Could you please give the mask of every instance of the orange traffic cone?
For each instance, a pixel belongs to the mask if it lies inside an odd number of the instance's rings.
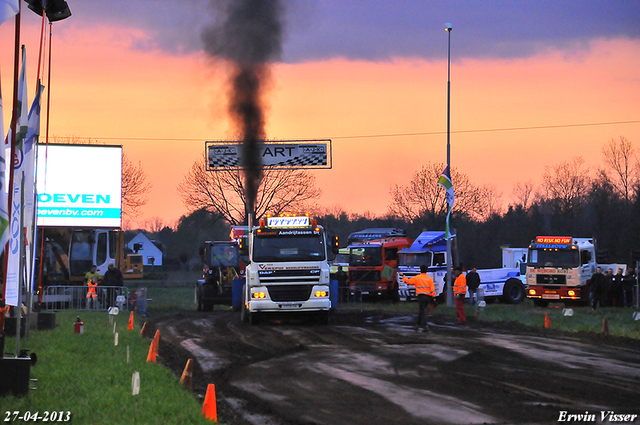
[[[545,328],[551,328],[551,323],[549,318],[548,313],[545,313]]]
[[[128,330],[133,330],[134,328],[134,316],[133,311],[131,311],[128,324]]]
[[[192,359],[188,359],[185,368],[181,377],[180,382],[186,390],[191,390],[192,384],[192,379],[193,361]]]
[[[603,319],[602,329],[602,333],[606,335],[610,334],[609,333],[609,330],[608,323],[606,315]]]
[[[144,322],[144,323],[142,327],[140,332],[140,336],[143,337],[143,338],[147,336],[147,330],[148,332],[147,323],[148,322]]]
[[[208,384],[208,385],[203,406],[202,414],[208,419],[212,420],[213,422],[217,422],[217,412],[215,392],[215,388],[214,384]]]
[[[156,362],[156,358],[158,354],[159,343],[159,339],[160,333],[158,329],[151,343],[147,359],[147,362]]]

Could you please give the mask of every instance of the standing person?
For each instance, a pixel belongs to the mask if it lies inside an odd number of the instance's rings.
[[[452,277],[455,279],[453,287],[454,297],[456,307],[456,311],[459,324],[464,325],[466,322],[466,315],[464,305],[464,300],[466,293],[466,279],[460,267],[456,267],[453,273]]]
[[[91,308],[93,303],[93,308],[97,307],[96,297],[97,299],[96,287],[100,279],[100,275],[97,271],[97,265],[92,265],[90,270],[85,275],[84,280],[88,287],[88,290],[86,294],[86,307],[87,309]]]
[[[627,268],[626,272],[622,279],[622,305],[626,307],[631,307],[633,303],[633,287],[635,283],[635,277],[633,268]]]
[[[111,288],[107,288],[107,303],[109,307],[115,305],[116,289],[115,287],[123,287],[123,276],[121,271],[115,267],[113,263],[109,263],[108,268],[103,278],[103,285]]]
[[[476,267],[472,267],[471,271],[466,274],[466,279],[467,285],[469,292],[470,305],[474,305],[480,301],[479,293],[480,289],[479,288],[481,281],[479,274],[477,272]]]
[[[605,274],[605,284],[603,293],[604,303],[605,306],[608,307],[612,305],[612,294],[611,294],[613,283],[613,271],[610,267]]]
[[[348,274],[344,271],[342,266],[338,266],[338,270],[335,276],[338,283],[339,302],[342,303],[348,299],[347,295],[348,287]]]
[[[428,270],[428,265],[420,265],[420,274],[409,279],[404,275],[402,275],[403,282],[414,285],[419,307],[418,320],[415,329],[417,330],[421,328],[424,331],[429,331],[426,319],[426,315],[432,313],[435,306],[435,286],[432,278],[427,274]]]
[[[623,269],[619,268],[615,276],[613,276],[612,281],[611,296],[612,302],[612,306],[618,307],[622,307],[622,300],[623,294],[622,290],[623,280],[623,275],[622,270]]]
[[[590,284],[590,295],[591,305],[594,311],[598,303],[600,304],[600,307],[605,307],[603,297],[604,289],[605,291],[606,280],[605,276],[602,272],[601,267],[596,267],[596,273],[592,276]]]

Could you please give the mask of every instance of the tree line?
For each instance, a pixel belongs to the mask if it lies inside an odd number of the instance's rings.
[[[456,233],[454,244],[460,263],[466,267],[501,267],[501,246],[527,247],[536,235],[561,235],[596,238],[600,262],[630,263],[640,259],[640,165],[633,144],[622,136],[602,145],[603,167],[590,167],[581,156],[546,167],[537,185],[530,181],[516,183],[506,206],[501,194],[492,185],[478,186],[465,174],[453,167],[451,173],[456,199],[451,218],[451,227]],[[410,237],[415,238],[424,230],[444,230],[447,209],[445,191],[436,182],[446,164],[429,162],[420,168],[406,185],[393,185],[390,189],[391,200],[386,214],[378,218],[368,214],[352,214],[335,207],[331,210],[314,204],[323,192],[315,186],[315,177],[306,170],[266,170],[258,191],[256,219],[268,213],[311,211],[323,226],[337,234],[343,246],[349,233],[371,227],[392,227],[405,229]],[[202,161],[196,161],[179,186],[183,201],[190,213],[182,217],[174,229],[157,222],[147,226],[154,236],[165,244],[165,257],[172,263],[187,267],[190,262],[197,262],[199,248],[205,240],[228,240],[229,224],[246,223],[246,204],[240,171],[208,172]]]

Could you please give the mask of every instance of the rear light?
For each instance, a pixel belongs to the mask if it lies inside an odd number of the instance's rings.
[[[569,296],[574,297],[576,296],[576,292],[573,290],[569,290],[568,293]]]
[[[529,289],[529,292],[528,290],[529,295],[536,295],[536,290],[534,289]]]

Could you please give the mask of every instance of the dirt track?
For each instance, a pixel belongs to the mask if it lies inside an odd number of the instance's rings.
[[[188,358],[195,358],[194,392],[204,395],[207,383],[215,383],[221,420],[236,424],[375,424],[558,423],[561,414],[594,414],[597,423],[610,423],[601,419],[601,412],[613,411],[617,414],[640,414],[640,345],[635,341],[589,336],[563,336],[550,330],[528,331],[473,323],[462,329],[438,315],[430,319],[431,333],[416,332],[413,328],[414,316],[385,316],[341,311],[335,314],[329,326],[308,324],[303,321],[270,321],[254,327],[240,322],[238,313],[215,311],[211,313],[184,313],[156,320],[153,324],[161,330],[160,360],[180,375]],[[637,415],[634,420],[621,423],[640,423]]]

